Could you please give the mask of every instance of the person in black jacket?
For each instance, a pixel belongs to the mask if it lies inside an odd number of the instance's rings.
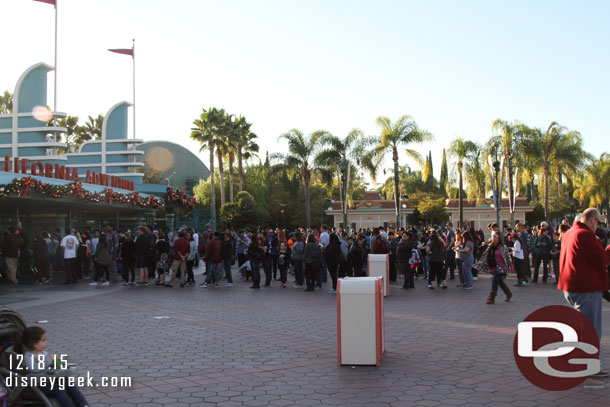
[[[260,266],[265,257],[265,252],[263,248],[259,244],[258,236],[253,232],[250,237],[251,241],[250,245],[248,247],[248,255],[250,263],[250,267],[252,271],[252,279],[253,285],[249,288],[254,289],[259,289],[261,277],[260,272]]]
[[[135,264],[140,273],[140,281],[135,285],[142,286],[140,285],[148,286],[148,261],[147,256],[149,256],[150,242],[142,227],[138,227],[136,230],[137,237],[135,243]]]
[[[230,233],[228,231],[224,236],[221,246],[221,252],[223,260],[223,264],[224,270],[227,280],[226,286],[232,286],[233,284],[232,276],[231,271],[231,266],[233,262],[234,254],[234,243]]]
[[[329,291],[329,293],[336,293],[337,281],[337,274],[341,259],[341,246],[337,235],[334,233],[330,235],[329,242],[324,251],[324,255],[328,266],[328,270],[331,277],[332,283],[332,287]]]
[[[363,277],[363,267],[365,262],[366,256],[366,237],[363,235],[359,235],[357,239],[354,243],[350,249],[348,256],[352,265],[353,269],[353,273],[354,277]]]
[[[404,276],[404,282],[402,288],[408,289],[409,288],[415,288],[414,283],[414,279],[413,270],[409,261],[411,258],[415,243],[412,237],[407,232],[403,232],[402,238],[399,243],[397,247],[397,253],[396,257],[398,265],[400,269]]]

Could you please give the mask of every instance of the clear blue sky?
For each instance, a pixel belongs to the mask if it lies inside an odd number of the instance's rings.
[[[583,134],[587,150],[596,155],[608,150],[604,141],[610,136],[610,86],[609,75],[610,1],[328,1],[86,0],[59,0],[58,110],[82,117],[104,113],[119,100],[131,100],[131,57],[109,53],[106,48],[128,48],[136,38],[137,136],[146,140],[169,139],[196,151],[199,147],[189,139],[191,124],[203,107],[216,106],[247,117],[260,137],[261,151],[283,151],[287,146],[277,143],[278,134],[295,127],[307,133],[322,128],[342,137],[354,126],[376,135],[375,118],[382,114],[394,119],[403,114],[411,114],[420,126],[434,133],[436,142],[418,149],[424,153],[431,148],[438,177],[441,151],[457,134],[483,143],[491,134],[491,122],[497,118],[521,121],[529,125],[544,127],[554,120]],[[20,73],[39,60],[53,65],[53,6],[28,0],[1,0],[0,5],[4,36],[0,66],[0,91],[13,90]],[[52,74],[49,78],[49,104],[52,104]],[[207,164],[207,154],[199,155]]]

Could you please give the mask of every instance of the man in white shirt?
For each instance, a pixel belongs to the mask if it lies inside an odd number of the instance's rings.
[[[192,236],[197,248],[195,256],[194,266],[197,267],[199,267],[199,259],[200,261],[199,252],[199,235],[196,230],[197,229],[193,227],[191,230],[192,230]]]
[[[74,236],[75,230],[73,229],[66,229],[67,234],[62,240],[60,244],[63,250],[64,262],[64,267],[66,271],[66,282],[63,284],[77,284],[77,277],[75,267],[76,256],[79,243],[78,239]]]

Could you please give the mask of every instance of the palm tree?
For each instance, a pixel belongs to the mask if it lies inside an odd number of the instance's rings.
[[[281,160],[288,166],[299,169],[302,181],[305,191],[306,219],[306,227],[309,228],[311,223],[310,208],[310,191],[309,189],[316,154],[321,145],[320,140],[325,132],[319,131],[313,133],[306,137],[299,129],[293,129],[279,136],[278,140],[288,140],[288,153],[284,154],[280,153],[273,154],[272,158]]]
[[[60,148],[57,150],[61,153],[67,153],[72,152],[76,150],[75,145],[75,140],[78,136],[81,131],[81,126],[77,125],[79,120],[78,116],[72,116],[68,115],[67,117],[61,118],[57,121],[57,125],[60,127],[66,128],[66,132],[63,135],[63,140],[67,146],[64,148]]]
[[[559,165],[566,171],[575,171],[585,163],[587,156],[583,149],[582,142],[582,137],[577,131],[567,131],[565,127],[561,126],[556,122],[552,122],[544,132],[539,129],[535,129],[525,141],[527,149],[539,158],[539,164],[544,177],[544,198],[545,218],[549,221],[549,178],[552,166]]]
[[[356,168],[355,164],[359,164],[365,152],[364,143],[365,138],[363,132],[359,129],[353,129],[343,140],[327,132],[323,133],[320,141],[323,146],[328,147],[318,153],[315,159],[316,165],[320,167],[336,165],[337,173],[340,174],[338,183],[339,189],[339,194],[342,205],[343,213],[343,227],[347,229],[347,224],[349,201],[350,181],[356,177]]]
[[[610,155],[604,152],[599,158],[587,166],[578,183],[579,185],[574,192],[574,197],[580,201],[581,205],[588,206],[596,206],[607,209],[610,214]]]
[[[465,169],[465,173],[468,180],[468,184],[466,190],[468,197],[477,198],[485,198],[486,194],[486,177],[485,172],[481,164],[481,150],[479,150],[472,159],[471,165],[467,165]]]
[[[251,157],[259,151],[259,145],[254,141],[257,137],[257,135],[250,131],[251,124],[246,121],[245,117],[241,116],[235,120],[234,124],[237,137],[236,138],[236,149],[238,164],[239,188],[239,192],[243,191],[243,160]]]
[[[521,139],[521,124],[514,122],[513,123],[500,119],[496,119],[492,125],[492,131],[500,134],[495,136],[494,136],[487,142],[487,149],[491,151],[491,146],[497,145],[500,149],[507,165],[508,171],[508,193],[510,201],[512,202],[514,197],[513,170],[514,159],[519,150],[519,146],[518,144]],[[514,213],[513,208],[510,208],[511,216],[511,224],[514,224]]]
[[[222,136],[217,138],[215,142],[216,151],[218,162],[219,177],[220,187],[220,193],[221,207],[226,203],[225,194],[224,169],[224,162],[223,157],[227,154],[228,146],[226,134],[224,128],[221,132]]]
[[[474,160],[478,157],[478,152],[480,148],[477,144],[469,140],[465,140],[460,137],[458,137],[452,141],[449,147],[449,154],[457,159],[457,165],[459,181],[458,190],[459,220],[459,227],[462,227],[463,223],[463,176],[464,166],[472,169]]]
[[[409,115],[403,115],[397,119],[394,123],[388,118],[384,116],[378,117],[376,121],[381,133],[375,149],[378,156],[385,156],[386,153],[391,152],[394,165],[394,193],[396,212],[396,227],[400,225],[399,165],[398,152],[399,148],[413,143],[420,144],[427,141],[432,141],[433,137],[429,132],[419,129],[415,121]],[[407,157],[414,159],[421,167],[422,161],[420,154],[410,148],[405,150]]]
[[[224,109],[219,109],[212,107],[207,110],[203,109],[199,119],[193,121],[194,126],[191,130],[191,138],[197,141],[201,144],[200,152],[206,149],[210,151],[210,166],[211,188],[211,202],[212,230],[216,230],[216,212],[215,189],[214,156],[216,141],[221,138],[224,130],[226,115]]]

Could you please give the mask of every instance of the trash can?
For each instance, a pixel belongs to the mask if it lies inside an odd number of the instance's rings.
[[[389,296],[389,254],[368,254],[367,273],[368,277],[383,277],[383,296]]]
[[[384,351],[384,318],[382,284],[382,279],[378,277],[362,277],[350,278],[338,279],[337,294],[338,361],[339,365],[373,365],[380,366],[380,361]]]

